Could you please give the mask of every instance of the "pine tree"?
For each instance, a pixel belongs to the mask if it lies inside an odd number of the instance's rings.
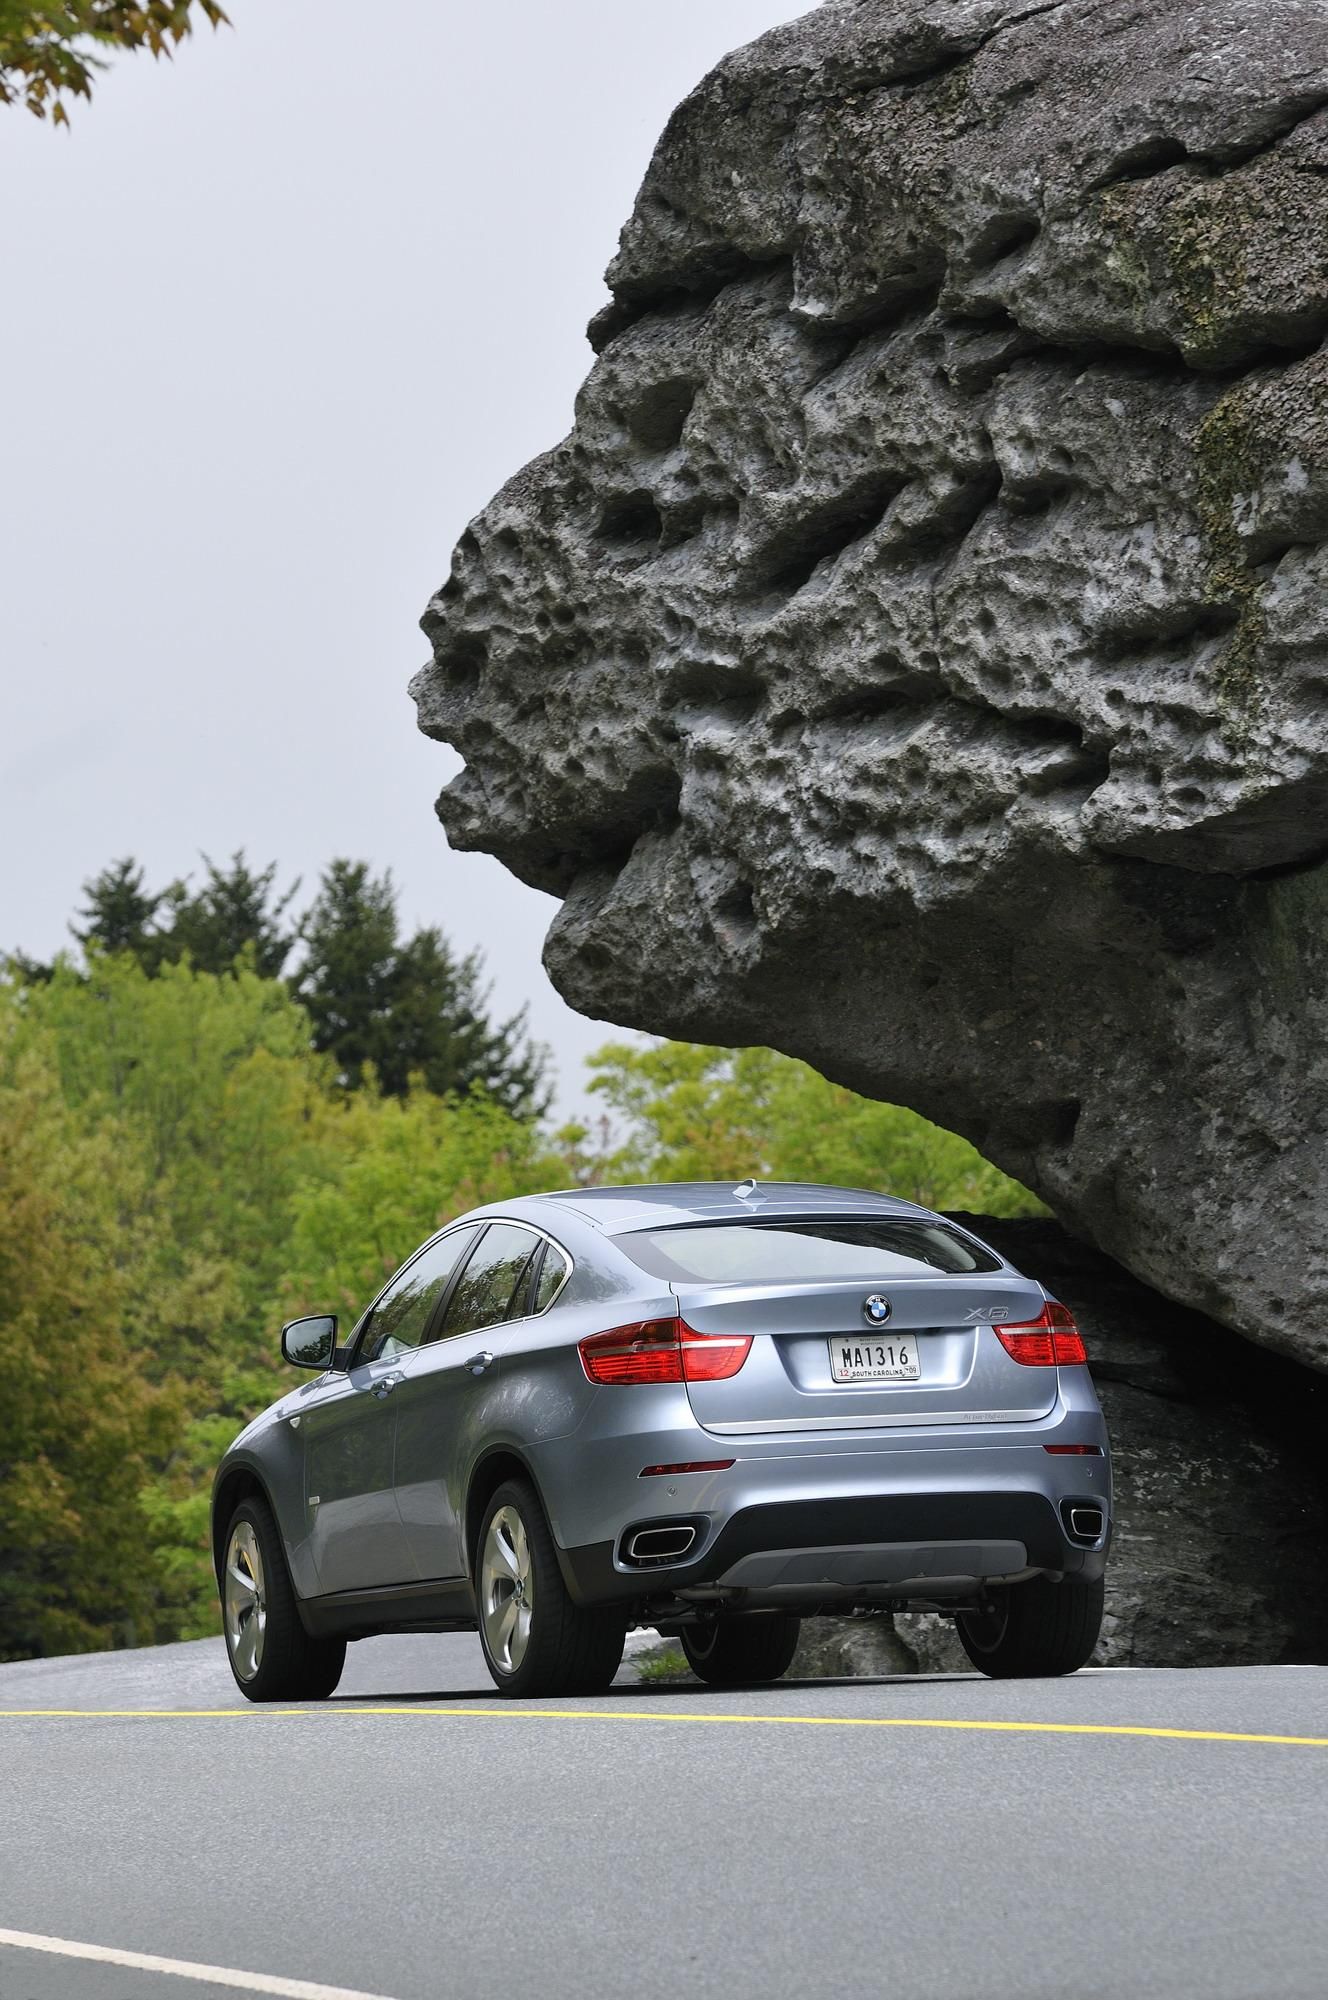
[[[163,895],[146,893],[143,868],[130,856],[111,864],[82,886],[86,904],[77,914],[83,919],[83,928],[71,923],[70,932],[83,947],[94,946],[110,954],[129,952],[142,962],[153,958],[155,947],[153,925]]]
[[[254,969],[265,978],[279,975],[295,942],[295,929],[284,929],[281,923],[299,886],[298,880],[281,896],[275,896],[276,862],[256,873],[247,868],[243,849],[234,852],[229,870],[221,870],[204,854],[206,880],[192,895],[185,879],[172,884],[161,899],[168,914],[161,926],[160,956],[173,960],[188,955],[196,969],[218,973],[230,970],[243,952],[252,951]]]
[[[438,1095],[482,1088],[516,1116],[538,1116],[548,1107],[547,1052],[529,1041],[524,1010],[502,1024],[488,1020],[479,954],[457,957],[439,930],[427,927],[401,942],[395,890],[389,872],[375,878],[365,863],[337,860],[325,871],[319,892],[300,929],[307,953],[291,985],[312,1019],[315,1047],[334,1056],[345,1087],[356,1087],[371,1066],[383,1091],[404,1096],[414,1075]]]

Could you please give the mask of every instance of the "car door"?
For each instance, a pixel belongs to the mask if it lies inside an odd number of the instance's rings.
[[[417,1576],[394,1489],[396,1416],[392,1398],[402,1379],[402,1361],[416,1350],[433,1317],[441,1296],[475,1234],[473,1226],[454,1231],[424,1246],[389,1283],[360,1327],[349,1370],[328,1378],[326,1396],[302,1410],[306,1504],[312,1553],[323,1594],[412,1582]]]
[[[488,1224],[457,1276],[427,1343],[402,1364],[403,1380],[395,1396],[397,1411],[396,1474],[397,1501],[419,1578],[450,1579],[465,1575],[461,1483],[474,1453],[473,1416],[492,1369],[501,1364],[499,1328],[530,1310],[530,1289],[545,1238],[525,1225],[498,1219]]]

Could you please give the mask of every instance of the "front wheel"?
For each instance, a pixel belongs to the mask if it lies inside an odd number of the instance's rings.
[[[221,1588],[224,1633],[232,1672],[242,1693],[253,1702],[324,1699],[336,1689],[344,1666],[346,1641],[309,1636],[302,1624],[275,1521],[265,1502],[255,1496],[239,1503],[228,1528]]]
[[[500,1486],[489,1501],[480,1527],[476,1581],[480,1640],[488,1669],[501,1694],[517,1698],[602,1693],[611,1685],[621,1662],[626,1634],[625,1618],[611,1611],[586,1610],[574,1604],[562,1579],[550,1530],[535,1492],[525,1481],[511,1480]]]
[[[991,1678],[1053,1677],[1071,1673],[1088,1664],[1096,1646],[1103,1617],[1104,1581],[1068,1575],[1056,1580],[1040,1577],[1021,1584],[994,1589],[982,1609],[957,1613],[956,1624],[960,1640],[973,1666]]]
[[[800,1619],[790,1615],[771,1613],[725,1618],[720,1616],[708,1624],[683,1627],[680,1635],[683,1652],[696,1676],[714,1686],[728,1687],[780,1679],[792,1662],[800,1634]]]

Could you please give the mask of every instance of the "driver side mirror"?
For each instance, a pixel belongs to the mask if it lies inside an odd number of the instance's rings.
[[[284,1360],[298,1367],[309,1369],[325,1370],[331,1367],[335,1351],[338,1320],[334,1315],[319,1315],[299,1318],[284,1325],[281,1332],[281,1351]]]

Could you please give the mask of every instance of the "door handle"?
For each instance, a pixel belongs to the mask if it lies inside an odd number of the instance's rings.
[[[493,1352],[485,1350],[471,1356],[465,1365],[471,1373],[477,1376],[483,1373],[496,1360]]]
[[[372,1390],[373,1395],[380,1400],[384,1399],[404,1378],[398,1371],[379,1379],[374,1384]]]

